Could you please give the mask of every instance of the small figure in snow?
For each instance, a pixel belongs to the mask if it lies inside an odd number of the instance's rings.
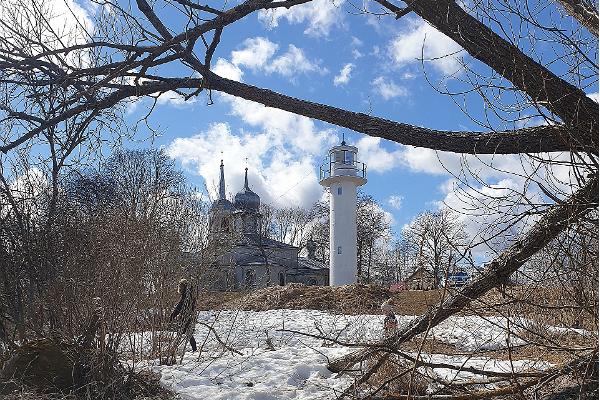
[[[193,288],[186,279],[181,279],[179,283],[178,292],[180,295],[180,299],[171,314],[169,320],[172,323],[178,316],[177,329],[178,333],[185,336],[189,341],[193,352],[197,350],[196,342],[193,336],[194,329],[195,307],[196,299],[193,292]]]
[[[381,306],[381,310],[385,316],[384,321],[384,332],[386,336],[393,334],[397,329],[397,320],[394,314],[394,303],[392,298],[390,298],[383,302]]]

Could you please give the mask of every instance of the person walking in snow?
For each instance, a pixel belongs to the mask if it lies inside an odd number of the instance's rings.
[[[381,308],[383,314],[385,315],[383,327],[384,327],[384,334],[386,337],[396,332],[397,328],[397,321],[396,317],[394,313],[394,303],[391,297],[382,303]]]
[[[180,295],[180,299],[174,308],[170,315],[169,321],[172,323],[176,320],[177,332],[188,340],[194,353],[197,349],[196,341],[193,336],[195,319],[195,306],[196,300],[192,285],[185,279],[181,279],[179,283],[178,292]]]

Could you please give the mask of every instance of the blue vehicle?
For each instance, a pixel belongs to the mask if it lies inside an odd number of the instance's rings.
[[[458,287],[463,286],[469,282],[470,278],[469,274],[463,271],[458,271],[460,272],[449,273],[447,278],[449,286],[454,287]]]

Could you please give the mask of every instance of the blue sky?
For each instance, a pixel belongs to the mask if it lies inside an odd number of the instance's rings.
[[[488,68],[473,60],[456,44],[412,14],[399,20],[355,14],[355,10],[343,1],[318,0],[311,3],[290,9],[252,15],[226,29],[213,60],[213,70],[218,74],[300,98],[379,116],[405,123],[443,130],[485,130],[459,109],[454,101],[465,102],[471,117],[483,119],[485,107],[480,97],[475,94],[454,98],[438,93],[433,86],[457,89],[466,87],[460,62],[465,62],[477,72],[489,75]],[[264,201],[279,207],[293,205],[308,207],[324,195],[318,183],[318,168],[331,146],[340,142],[343,131],[347,141],[359,148],[359,159],[368,165],[368,182],[362,190],[379,201],[398,231],[422,211],[436,209],[445,201],[457,205],[452,176],[446,169],[459,175],[463,159],[458,155],[408,147],[385,141],[218,93],[213,93],[211,106],[205,94],[186,102],[175,93],[166,93],[159,98],[158,105],[149,119],[151,126],[161,133],[153,142],[129,143],[130,147],[164,147],[184,170],[190,183],[208,190],[208,197],[215,197],[220,158],[224,157],[228,193],[232,195],[242,187],[244,166],[249,166],[250,185]],[[517,156],[469,160],[487,184],[501,191],[522,186],[517,176],[486,167],[490,163],[506,172],[518,172],[522,166]],[[129,107],[127,118],[132,123],[145,114],[151,100],[143,99]],[[491,124],[499,129],[541,122],[526,120],[502,124],[492,117]],[[512,118],[532,115],[532,110],[525,108],[512,114]],[[169,67],[162,72],[173,75],[182,73],[181,67]],[[594,76],[586,92],[597,93],[597,80]],[[546,55],[543,46],[531,49],[537,54]],[[149,133],[140,124],[140,138]],[[420,61],[421,54],[436,61]],[[514,98],[510,95],[503,99],[510,104]]]
[[[402,156],[403,147],[317,121],[296,117],[277,111],[252,119],[251,114],[266,107],[259,105],[245,107],[234,100],[215,93],[213,105],[207,107],[207,97],[201,96],[193,102],[184,103],[177,96],[171,101],[164,100],[154,112],[150,122],[162,132],[153,145],[166,147],[177,161],[182,164],[190,182],[202,187],[206,178],[212,196],[222,150],[225,159],[228,190],[233,193],[240,188],[243,171],[248,157],[251,184],[265,200],[281,206],[291,204],[307,206],[321,197],[323,189],[317,184],[318,167],[331,145],[339,143],[343,131],[348,142],[359,146],[359,158],[367,163],[369,180],[363,190],[376,198],[393,217],[397,227],[407,223],[419,212],[433,207],[445,195],[439,188],[448,178],[447,174],[421,172],[407,165]],[[306,17],[280,18],[275,25],[269,16],[251,16],[225,30],[213,63],[217,73],[225,73],[220,64],[239,68],[244,82],[282,92],[301,98],[377,115],[412,124],[443,129],[462,129],[475,126],[454,105],[450,98],[437,94],[425,80],[417,57],[396,62],[391,48],[397,35],[407,24],[391,24],[348,13],[349,7],[332,7],[326,11],[309,10]],[[439,81],[444,71],[452,70],[454,60],[443,60],[430,71]],[[129,116],[132,120],[144,114],[146,100],[140,103]],[[419,24],[416,18],[410,17],[408,25]],[[310,23],[319,14],[322,23]],[[416,39],[412,51],[421,51]],[[276,170],[281,170],[283,176],[275,178]],[[456,45],[443,37],[449,47]],[[430,34],[440,35],[427,27]],[[395,196],[396,201],[389,202],[391,196]],[[203,140],[210,137],[212,143]],[[295,138],[301,132],[302,138]]]

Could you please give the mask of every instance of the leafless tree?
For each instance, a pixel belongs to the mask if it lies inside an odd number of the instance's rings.
[[[487,110],[484,120],[477,120],[483,131],[440,131],[291,97],[271,90],[220,77],[211,70],[212,60],[224,29],[256,11],[303,5],[311,0],[248,0],[230,7],[204,5],[186,0],[150,2],[137,0],[133,11],[107,1],[99,0],[99,20],[109,21],[91,32],[81,20],[82,36],[66,42],[54,31],[50,47],[46,36],[52,25],[46,22],[43,35],[22,21],[45,21],[40,0],[31,0],[22,7],[14,6],[0,24],[7,34],[0,41],[0,86],[2,134],[0,149],[7,157],[32,150],[42,137],[49,143],[92,143],[107,128],[116,109],[141,96],[156,97],[171,90],[187,98],[221,92],[406,145],[464,154],[491,165],[494,157],[505,154],[530,155],[520,159],[534,167],[523,174],[526,182],[523,190],[510,189],[514,207],[500,210],[506,229],[531,216],[504,246],[490,246],[494,251],[486,268],[477,278],[382,343],[331,362],[330,369],[339,371],[374,354],[378,358],[353,387],[368,381],[402,345],[469,306],[495,288],[501,288],[533,255],[559,238],[572,238],[564,265],[593,271],[598,262],[590,248],[597,247],[598,165],[598,105],[584,91],[597,83],[597,6],[587,1],[529,1],[489,0],[467,4],[450,0],[408,0],[403,3],[377,0],[357,8],[394,18],[402,25],[404,15],[415,14],[462,47],[472,59],[486,68],[474,68],[464,61],[465,78],[461,92],[480,97]],[[597,348],[579,351],[565,367],[542,379],[546,384],[575,370],[581,375],[580,388],[589,386],[589,365],[597,359]],[[540,383],[540,379],[513,374],[506,380],[509,384],[503,393],[519,393]],[[3,207],[14,211],[16,199],[7,180]],[[564,184],[551,171],[560,164],[570,169],[571,178]],[[530,109],[546,123],[522,128],[515,122],[531,119]],[[529,185],[539,187],[543,195],[540,201],[531,201],[526,192]],[[162,17],[165,8],[181,13],[186,23]],[[180,67],[178,76],[164,76],[166,65]],[[483,200],[465,188],[463,194],[477,204]],[[68,144],[51,163],[60,164],[61,154],[70,157]],[[492,211],[499,203],[490,197],[482,203]],[[593,246],[583,240],[575,231],[587,232]],[[9,224],[20,228],[22,221],[17,215]],[[465,180],[468,169],[457,173],[458,181]],[[465,389],[446,384],[452,394]],[[80,126],[81,130],[62,130],[62,126]],[[469,392],[481,397],[500,393]],[[442,88],[445,94],[457,95],[451,88]],[[540,18],[549,9],[553,18]],[[530,42],[547,44],[543,46],[527,46]],[[564,152],[560,156],[546,155],[550,152]],[[416,371],[418,360],[411,360]],[[10,229],[4,236],[10,239]]]
[[[423,267],[433,272],[435,289],[439,287],[445,275],[456,271],[459,262],[466,257],[467,250],[466,233],[451,211],[446,209],[435,212],[425,212],[417,216],[406,229],[404,235],[416,250],[416,267]]]

